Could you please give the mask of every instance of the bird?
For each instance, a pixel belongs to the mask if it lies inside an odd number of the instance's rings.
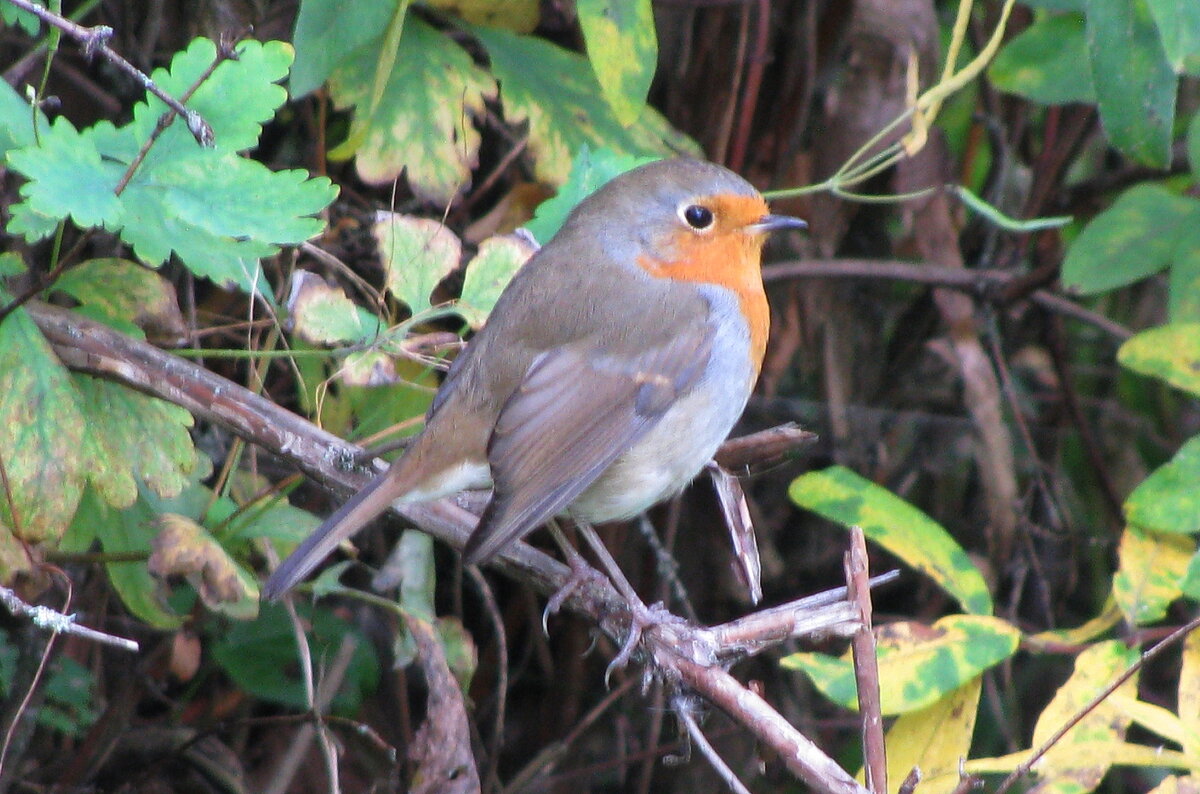
[[[692,158],[671,158],[646,164],[615,177],[578,204],[555,235],[520,268],[500,296],[486,322],[451,365],[428,410],[424,430],[395,462],[329,517],[270,575],[262,594],[274,600],[305,578],[344,540],[391,505],[432,500],[467,489],[492,488],[492,496],[463,550],[464,564],[481,564],[560,514],[592,524],[631,518],[680,491],[699,473],[740,418],[759,374],[769,332],[769,310],[761,275],[761,250],[768,232],[806,227],[800,218],[771,214],[764,198],[748,181],[720,165]]]

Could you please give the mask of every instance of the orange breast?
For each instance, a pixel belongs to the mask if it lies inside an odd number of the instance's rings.
[[[761,276],[761,262],[762,236],[745,230],[746,225],[757,220],[767,213],[766,204],[760,199],[738,196],[722,196],[713,201],[719,223],[709,234],[696,234],[681,230],[673,241],[670,261],[644,256],[638,258],[639,266],[653,276],[687,282],[714,284],[730,290],[736,295],[749,328],[752,365],[757,376],[765,351],[769,328],[769,311]]]

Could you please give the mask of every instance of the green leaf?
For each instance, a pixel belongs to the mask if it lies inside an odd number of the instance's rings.
[[[1179,74],[1188,73],[1194,76],[1200,76],[1200,4],[1190,0],[1147,0],[1151,14],[1157,27],[1166,56],[1175,72]]]
[[[406,20],[394,62],[374,112],[370,113],[375,76],[381,59],[389,56],[382,37],[358,50],[336,69],[330,81],[331,96],[339,108],[357,107],[347,142],[329,153],[334,158],[355,155],[359,177],[372,184],[387,184],[405,173],[411,190],[423,200],[441,205],[451,202],[469,183],[471,170],[477,164],[480,135],[470,121],[484,113],[484,100],[495,96],[494,80],[474,63],[468,53],[440,32],[415,17]]]
[[[1169,277],[1168,300],[1168,317],[1171,322],[1200,322],[1200,225],[1193,225],[1181,229],[1173,255]],[[1200,202],[1196,202],[1197,210],[1196,216],[1200,218]]]
[[[1101,119],[1108,138],[1114,146],[1130,157],[1147,166],[1165,168],[1169,165],[1178,78],[1168,62],[1145,0],[1086,0],[1086,31],[1093,83],[1095,87]]]
[[[74,375],[86,423],[85,453],[91,460],[87,478],[108,503],[119,508],[130,507],[138,496],[138,482],[143,482],[163,498],[181,494],[197,464],[197,455],[189,433],[194,418],[185,409],[108,381],[84,375]]]
[[[881,703],[883,715],[908,713],[927,707],[976,677],[983,671],[1011,657],[1019,645],[1020,631],[1002,619],[978,615],[952,615],[939,620],[931,627],[914,621],[893,623],[876,629]],[[817,653],[795,653],[780,660],[783,668],[803,671],[827,698],[847,708],[857,709],[857,692],[852,659],[848,651],[841,659]]]
[[[1196,551],[1196,542],[1192,538],[1143,530],[1135,525],[1129,525],[1120,539],[1118,569],[1113,578],[1113,594],[1127,621],[1133,625],[1148,625],[1163,619],[1169,606],[1182,595],[1181,584],[1190,560]]]
[[[316,345],[345,344],[363,344],[373,342],[384,329],[383,323],[371,313],[353,303],[340,288],[331,287],[317,275],[307,271],[296,271],[293,275],[288,309],[294,332],[304,340]]]
[[[1138,373],[1161,379],[1196,396],[1200,396],[1200,323],[1175,323],[1141,332],[1125,342],[1118,351],[1118,363]]]
[[[158,265],[174,251],[191,271],[220,283],[253,290],[262,288],[259,259],[276,253],[280,244],[296,244],[319,232],[324,222],[310,216],[325,208],[337,193],[327,178],[309,179],[302,170],[273,173],[260,164],[238,156],[236,152],[256,144],[263,122],[272,116],[287,94],[272,82],[285,76],[292,50],[285,43],[245,41],[238,48],[238,59],[223,61],[188,101],[213,127],[217,145],[201,149],[181,122],[172,123],[149,151],[118,198],[113,191],[140,148],[151,135],[164,107],[156,97],[135,107],[133,122],[119,129],[104,121],[80,135],[59,119],[40,147],[11,151],[8,160],[31,180],[21,190],[27,200],[14,207],[11,228],[34,240],[51,232],[56,222],[71,215],[81,225],[103,225],[115,232],[145,261]],[[200,38],[173,59],[170,70],[157,70],[153,77],[166,90],[179,96],[203,75],[216,57],[215,44]]]
[[[867,537],[930,577],[972,614],[985,615],[992,612],[992,600],[983,577],[957,542],[938,524],[918,509],[881,487],[843,467],[835,467],[806,474],[793,481],[789,489],[789,496],[796,504],[846,526],[860,526]]]
[[[658,48],[651,0],[577,0],[576,10],[585,40],[589,59],[604,96],[618,121],[625,126],[633,124],[646,106],[646,100],[657,66]]]
[[[11,503],[7,493],[0,498],[0,523],[29,543],[58,539],[63,535],[79,503],[89,462],[81,452],[85,431],[80,396],[70,376],[25,310],[17,307],[0,323],[0,371],[4,385],[0,390],[0,447]],[[0,306],[13,299],[0,285]]]
[[[379,37],[380,33],[387,25],[393,13],[394,4],[372,0],[302,0],[297,17],[292,41],[296,52],[295,64],[291,71],[288,84],[292,98],[304,96],[322,85],[348,54]]]
[[[500,95],[506,120],[513,124],[528,122],[529,150],[533,157],[536,176],[539,180],[556,185],[562,184],[569,175],[573,154],[586,145],[638,156],[668,155],[677,151],[699,154],[698,146],[672,129],[662,116],[648,107],[636,123],[627,128],[621,125],[604,99],[591,67],[584,57],[537,38],[521,36],[502,30],[479,27],[471,30],[486,48],[494,74],[500,83]]]
[[[303,683],[297,671],[299,656],[291,622],[283,608],[276,604],[264,604],[257,620],[237,624],[213,639],[212,655],[235,683],[253,696],[299,710],[307,708]],[[296,606],[305,627],[313,660],[332,660],[345,642],[353,648],[342,686],[333,700],[332,709],[339,713],[353,713],[375,686],[379,676],[379,664],[370,641],[349,623],[337,617],[326,609],[298,602]]]
[[[1170,461],[1154,471],[1129,495],[1124,504],[1124,512],[1129,522],[1147,530],[1170,533],[1200,533],[1200,436],[1196,436],[1184,444]]]
[[[613,178],[638,166],[660,159],[656,156],[642,156],[619,153],[609,149],[594,150],[585,143],[577,151],[571,165],[569,176],[554,196],[538,206],[533,219],[525,226],[540,244],[545,244],[555,235],[570,213],[579,203]]]
[[[40,145],[13,150],[8,153],[8,164],[28,179],[19,191],[24,201],[14,207],[10,233],[20,233],[38,227],[23,218],[27,212],[60,219],[70,218],[80,227],[87,227],[119,224],[123,213],[121,202],[114,192],[123,170],[116,164],[103,160],[92,136],[79,133],[65,117],[59,117],[42,132]],[[26,240],[34,241],[37,237],[26,234]]]
[[[436,220],[380,211],[373,227],[373,234],[377,240],[389,290],[409,307],[414,315],[431,307],[431,293],[441,280],[459,265],[462,248],[460,240],[453,232]]]
[[[1127,285],[1158,272],[1175,263],[1183,233],[1200,223],[1200,201],[1174,194],[1157,184],[1139,184],[1124,192],[1110,208],[1095,217],[1078,236],[1068,251],[1062,269],[1062,284],[1085,294],[1094,294]]]
[[[1079,66],[1087,61],[1087,44],[1084,34],[1084,20],[1082,14],[1061,14],[1040,17],[1029,27],[1005,44],[989,67],[988,75],[992,82],[1003,91],[1021,96],[1042,104],[1055,105],[1076,102],[1091,104],[1097,101],[1090,73]]]
[[[488,238],[481,243],[477,253],[468,263],[460,298],[455,310],[464,317],[473,329],[478,329],[483,325],[503,290],[519,269],[535,252],[535,247],[517,235]]]

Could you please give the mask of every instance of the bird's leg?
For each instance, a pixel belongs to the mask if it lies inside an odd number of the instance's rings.
[[[598,558],[616,588],[628,601],[630,613],[630,621],[629,634],[619,651],[607,668],[605,676],[606,684],[612,671],[626,666],[645,629],[675,618],[660,602],[647,607],[627,579],[595,531],[588,523],[576,520],[576,524],[581,534]]]
[[[571,571],[571,575],[565,584],[549,598],[542,615],[542,626],[544,634],[548,634],[547,622],[549,616],[558,612],[569,597],[588,579],[598,574],[570,543],[555,520],[547,522],[547,528],[562,552]]]

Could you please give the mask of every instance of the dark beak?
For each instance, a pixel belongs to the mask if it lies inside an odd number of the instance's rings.
[[[757,233],[768,233],[788,229],[807,229],[807,224],[804,220],[790,216],[769,214],[763,217],[758,221],[748,226],[748,230]]]

